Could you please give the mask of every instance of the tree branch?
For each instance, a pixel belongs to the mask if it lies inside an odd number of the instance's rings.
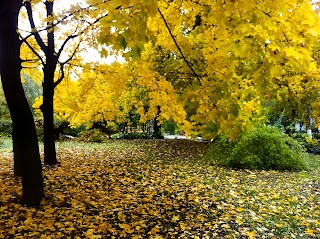
[[[32,10],[31,4],[30,1],[26,1],[25,3],[24,1],[24,5],[27,11],[28,16],[29,20],[30,26],[37,42],[43,52],[46,52],[47,48],[47,47],[44,43],[41,37],[40,36],[39,32],[37,32],[37,30],[35,26]]]
[[[72,39],[79,37],[85,33],[87,29],[98,22],[105,17],[109,15],[107,14],[106,14],[96,19],[92,23],[88,23],[89,25],[78,34],[76,35],[69,35],[65,40],[61,46],[57,54],[57,58],[58,60],[65,47],[68,42]],[[60,62],[60,67],[61,75],[58,80],[54,83],[54,88],[58,86],[62,81],[63,80],[65,75],[64,72],[64,65],[68,63],[68,62],[72,60],[80,46],[81,42],[81,40],[80,40],[77,45],[71,56],[65,61],[61,63]]]
[[[64,69],[64,67],[65,63],[60,63],[60,70],[61,74],[59,78],[54,84],[54,88],[55,88],[61,83],[65,76]]]
[[[158,7],[158,12],[159,12],[165,24],[167,29],[168,29],[170,35],[179,51],[183,58],[183,59],[187,65],[193,73],[196,78],[197,78],[198,82],[200,85],[201,86],[202,86],[200,77],[199,76],[195,71],[188,60],[186,58],[182,51],[182,50],[176,40],[164,16],[159,8]]]
[[[66,45],[70,40],[75,38],[80,36],[78,35],[69,35],[65,40],[61,46],[57,54],[57,59],[59,58],[64,49]]]
[[[34,63],[38,62],[38,59],[21,59],[21,62],[28,62],[31,63],[29,62]]]
[[[54,88],[55,88],[61,83],[65,76],[64,72],[64,68],[65,64],[66,64],[70,61],[72,60],[76,53],[79,48],[79,47],[81,43],[81,41],[79,41],[75,49],[72,54],[67,60],[63,62],[59,62],[60,66],[60,69],[61,75],[58,80],[54,83]]]
[[[81,42],[82,41],[79,41],[75,49],[72,54],[66,61],[62,62],[62,64],[66,64],[70,61],[72,60],[80,46]]]
[[[22,37],[21,42],[25,43],[32,52],[38,57],[42,64],[43,66],[45,63],[44,61],[38,52],[36,52],[36,51],[30,44],[26,39],[27,38],[23,38]],[[21,38],[21,35],[20,36]]]
[[[37,30],[38,33],[49,30],[55,27],[68,18],[74,15],[74,13],[70,13],[66,15],[65,16],[54,23],[50,26],[46,26],[39,30]],[[28,33],[31,33],[26,37],[24,38],[29,38],[30,36],[34,36],[34,32],[32,32],[18,28],[20,32],[21,31]],[[76,11],[78,12],[81,10]]]
[[[33,67],[28,67],[22,66],[21,69],[36,69]]]
[[[79,34],[75,35],[69,35],[65,40],[61,46],[57,54],[57,59],[59,58],[65,47],[68,42],[72,39],[79,37],[85,33],[87,29],[98,22],[105,17],[109,15],[108,14],[104,14],[106,15],[103,15],[95,20],[94,22],[90,23],[89,24],[86,28],[82,30]]]

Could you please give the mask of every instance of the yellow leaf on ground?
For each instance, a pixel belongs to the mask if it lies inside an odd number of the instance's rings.
[[[305,232],[307,235],[311,236],[315,236],[314,231],[312,229],[308,228],[307,228]]]
[[[150,232],[152,234],[150,235],[155,235],[156,234],[160,231],[157,227],[153,227]]]
[[[179,215],[176,215],[172,217],[171,221],[174,222],[178,221],[179,219]]]
[[[255,237],[256,235],[256,231],[250,231],[252,232],[248,232],[244,234],[250,239],[257,238]]]

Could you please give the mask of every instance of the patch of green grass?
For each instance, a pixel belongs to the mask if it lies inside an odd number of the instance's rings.
[[[316,171],[320,171],[320,155],[310,154],[309,153],[307,160],[307,164],[309,169],[312,170]]]
[[[7,137],[1,137],[0,135],[0,150],[11,150],[12,148],[12,139]]]
[[[307,156],[306,162],[308,169],[307,171],[303,171],[299,174],[301,178],[305,178],[314,180],[318,182],[320,182],[320,155],[310,154],[308,154],[308,158]]]

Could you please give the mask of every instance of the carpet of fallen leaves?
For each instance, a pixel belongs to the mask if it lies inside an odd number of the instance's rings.
[[[300,172],[296,173],[269,171],[234,170],[221,168],[200,159],[209,144],[184,140],[148,140],[124,141],[118,140],[103,144],[58,143],[58,157],[61,164],[56,167],[44,167],[45,191],[46,197],[40,208],[27,208],[19,204],[21,193],[21,181],[13,177],[12,155],[3,151],[0,154],[0,238],[320,238],[320,185],[318,173]]]

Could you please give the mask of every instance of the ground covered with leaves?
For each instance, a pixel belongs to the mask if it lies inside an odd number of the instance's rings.
[[[206,143],[183,140],[151,140],[119,141],[115,140],[105,144],[59,143],[58,148],[59,167],[44,168],[46,198],[40,208],[27,208],[19,204],[21,193],[21,184],[19,179],[15,179],[13,175],[12,155],[5,150],[1,150],[0,165],[0,238],[320,238],[320,195],[319,168],[312,171],[292,173],[288,172],[235,170],[222,168],[201,159],[208,146]],[[319,165],[319,159],[315,157],[314,165]]]

